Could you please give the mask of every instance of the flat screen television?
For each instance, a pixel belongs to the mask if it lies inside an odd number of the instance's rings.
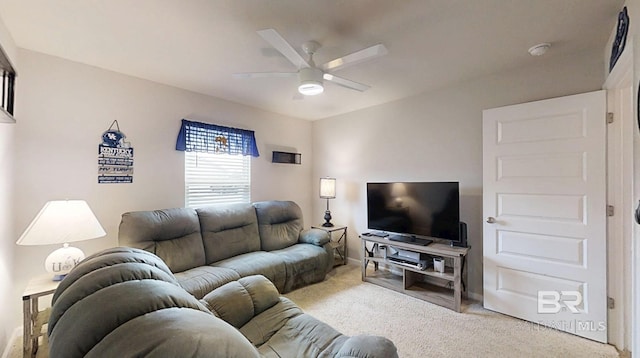
[[[461,246],[466,246],[466,242],[462,245],[459,203],[459,182],[388,182],[386,183],[367,183],[367,220],[369,229],[391,234],[390,238],[395,240],[408,242],[417,240],[428,243],[428,239],[435,238],[439,239],[450,240],[452,245]],[[419,240],[425,236],[427,240]]]

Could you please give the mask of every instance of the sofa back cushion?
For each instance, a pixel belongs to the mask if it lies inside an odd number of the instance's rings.
[[[233,204],[231,205],[219,205],[207,206],[196,209],[200,222],[200,226],[203,239],[206,262],[206,264],[210,264],[231,257],[246,253],[260,250],[260,240],[258,230],[258,224],[254,207],[249,204]]]
[[[291,201],[265,201],[253,203],[257,217],[262,250],[269,251],[282,249],[297,243],[303,227],[302,211],[298,205]]]
[[[136,247],[153,253],[160,257],[174,273],[183,271],[206,264],[204,249],[197,212],[190,208],[175,208],[161,210],[129,212],[123,214],[119,229],[119,244],[125,246]]]

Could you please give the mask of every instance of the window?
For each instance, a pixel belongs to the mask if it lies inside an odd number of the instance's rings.
[[[245,203],[250,202],[251,167],[250,156],[189,152],[185,152],[185,199],[187,207],[197,207],[210,204]]]
[[[15,119],[13,117],[14,107],[15,81],[16,73],[11,64],[8,57],[0,46],[0,80],[1,84],[0,93],[1,102],[0,115],[0,122],[5,123],[15,123]]]
[[[251,173],[251,156],[258,157],[258,152],[253,131],[219,126],[211,124],[187,121],[183,119],[181,128],[176,145],[177,150],[185,151],[185,207],[196,207],[211,204],[250,203]]]

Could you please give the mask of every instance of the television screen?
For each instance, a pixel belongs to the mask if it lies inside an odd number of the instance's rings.
[[[456,242],[460,240],[459,195],[459,182],[394,182],[392,183],[367,183],[367,216],[369,229],[401,234],[431,237],[449,240]]]

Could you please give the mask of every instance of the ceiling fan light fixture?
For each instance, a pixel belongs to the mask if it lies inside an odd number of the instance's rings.
[[[308,96],[317,95],[323,93],[324,89],[322,80],[323,78],[323,72],[316,68],[311,67],[307,68],[304,68],[299,71],[300,84],[298,88],[299,93]]]
[[[298,88],[299,93],[300,93],[307,96],[317,95],[323,93],[324,89],[323,84],[317,81],[309,80],[311,81],[306,81],[301,83]]]

